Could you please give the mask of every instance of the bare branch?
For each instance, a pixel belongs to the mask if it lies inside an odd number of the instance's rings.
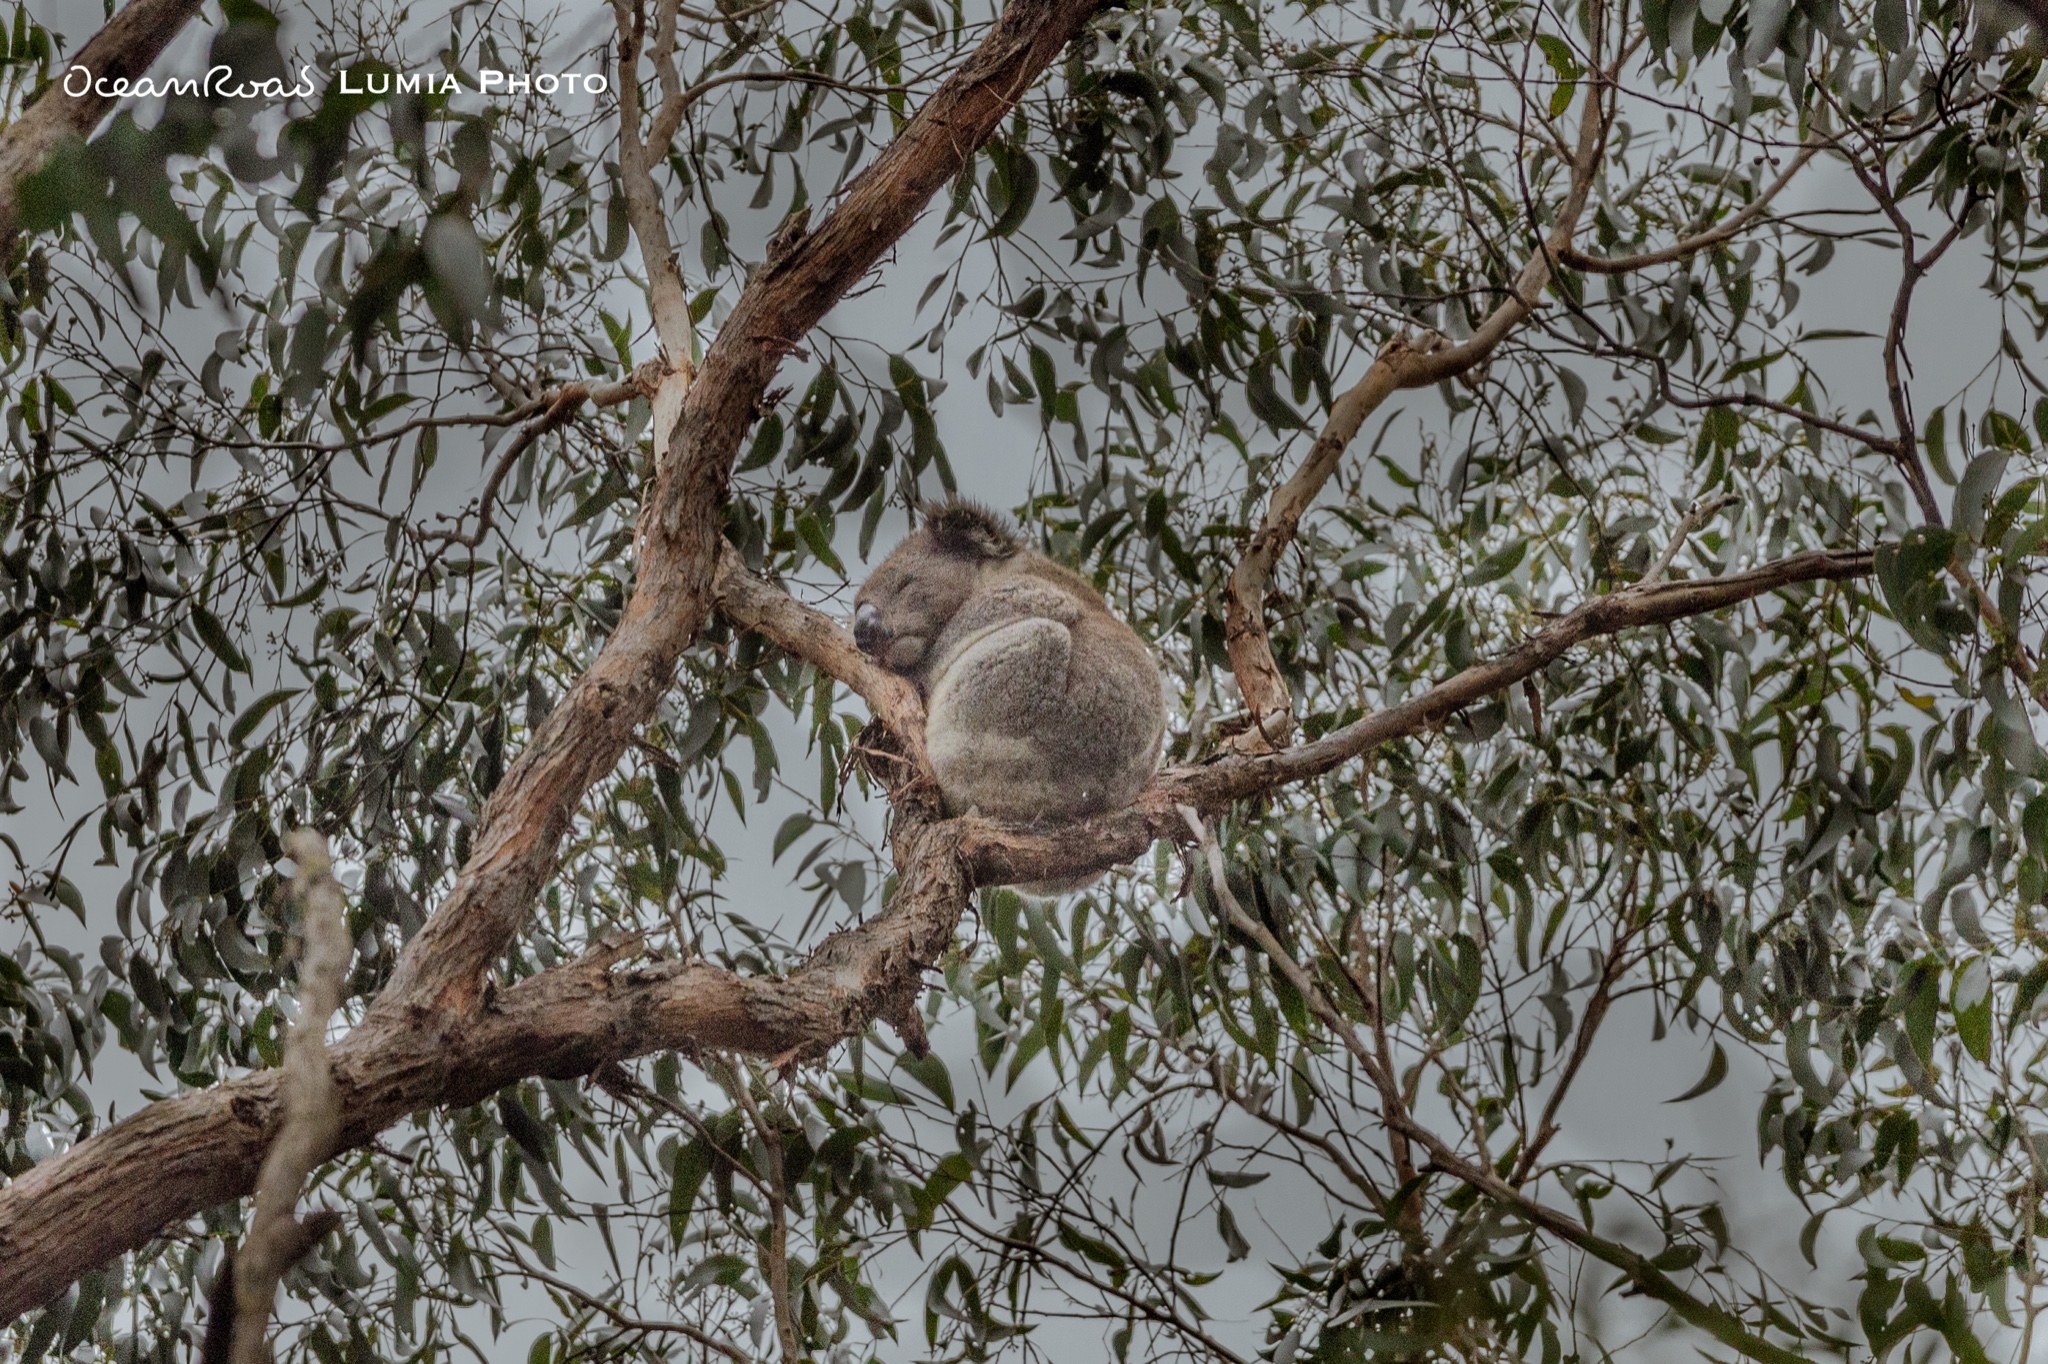
[[[709,1350],[714,1350],[737,1364],[754,1364],[752,1357],[726,1339],[686,1322],[670,1320],[653,1321],[630,1316],[600,1297],[581,1289],[571,1282],[530,1263],[521,1252],[517,1242],[508,1236],[502,1244],[503,1251],[514,1264],[521,1275],[547,1285],[586,1308],[601,1315],[623,1329],[650,1334],[678,1334]]]
[[[325,840],[309,829],[293,833],[287,846],[298,867],[293,888],[303,904],[298,1016],[284,1050],[280,1091],[284,1119],[258,1174],[249,1228],[236,1257],[232,1364],[267,1364],[270,1354],[266,1335],[278,1280],[307,1247],[294,1211],[303,1183],[330,1150],[341,1125],[340,1097],[330,1065],[324,1032],[340,1003],[351,954],[341,888],[335,879]]]
[[[650,302],[656,334],[665,351],[670,369],[682,374],[687,386],[692,362],[691,338],[694,332],[686,291],[668,228],[663,199],[650,174],[649,149],[641,142],[638,61],[642,32],[628,0],[612,0],[618,36],[618,72],[621,182],[629,224],[639,247],[648,282]],[[657,61],[669,61],[668,74],[673,77],[675,0],[657,0]],[[672,423],[655,423],[657,442],[669,432]],[[666,139],[655,144],[654,156],[663,155]]]
[[[1661,579],[1690,536],[1722,509],[1730,504],[1741,500],[1737,494],[1726,494],[1694,506],[1685,513],[1662,554],[1641,579],[1639,587],[1653,586]]]
[[[737,552],[727,545],[721,555],[716,586],[719,610],[734,626],[760,634],[785,651],[812,664],[844,684],[868,702],[873,713],[908,747],[919,769],[929,770],[924,751],[924,708],[913,683],[873,663],[835,621],[747,571]]]
[[[823,224],[753,275],[690,387],[639,522],[640,562],[634,593],[600,655],[549,715],[486,804],[471,854],[446,902],[407,946],[371,1019],[389,1028],[418,1008],[473,1009],[486,967],[511,940],[556,863],[560,841],[586,791],[612,767],[669,686],[676,662],[712,606],[714,573],[723,538],[721,517],[732,461],[782,358],[914,222],[937,189],[950,180],[1093,12],[1095,0],[1016,0],[965,63],[953,73],[874,163],[853,181]],[[621,72],[622,104],[635,83]]]
[[[566,385],[547,400],[544,412],[516,433],[494,465],[479,500],[478,519],[475,530],[467,536],[456,532],[426,532],[421,538],[475,549],[483,543],[492,527],[497,498],[503,482],[525,451],[541,436],[568,424],[587,399],[598,403],[623,401],[643,395],[651,397],[657,393],[658,365],[652,362],[638,368],[626,384],[606,386],[600,393],[576,382]]]

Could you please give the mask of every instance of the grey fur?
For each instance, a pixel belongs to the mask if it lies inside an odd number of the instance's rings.
[[[1165,721],[1160,675],[1150,651],[1081,575],[1021,546],[1001,517],[972,503],[952,502],[928,508],[925,523],[898,546],[862,587],[856,600],[856,634],[862,648],[884,665],[916,682],[927,703],[927,747],[948,810],[1022,823],[1066,822],[1130,805],[1156,771]],[[1070,883],[1026,886],[1047,895],[1086,885],[1091,877]]]

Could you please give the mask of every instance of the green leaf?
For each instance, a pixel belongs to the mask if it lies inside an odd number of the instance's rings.
[[[773,841],[771,861],[778,860],[785,851],[815,825],[814,817],[802,812],[798,812],[789,816],[778,829]]]
[[[672,1162],[668,1215],[671,1243],[679,1250],[683,1244],[689,1218],[704,1180],[711,1170],[717,1157],[701,1136],[678,1147]]]
[[[806,545],[816,557],[843,580],[848,576],[844,565],[834,551],[822,521],[818,515],[806,513],[797,518],[796,529]]]
[[[1467,586],[1474,587],[1481,586],[1505,577],[1521,564],[1527,552],[1527,540],[1518,538],[1497,551],[1485,557],[1466,578]]]
[[[942,1058],[934,1053],[920,1058],[907,1056],[899,1058],[898,1066],[938,1099],[947,1110],[952,1110],[955,1104],[954,1091],[949,1069]]]
[[[497,1095],[497,1109],[500,1122],[537,1171],[546,1171],[552,1168],[548,1130],[529,1111],[514,1091],[509,1089]]]
[[[1700,1097],[1712,1091],[1725,1079],[1728,1073],[1728,1062],[1723,1048],[1716,1042],[1707,1068],[1701,1079],[1686,1091],[1664,1102],[1668,1104],[1684,1102]]]
[[[289,688],[272,691],[252,702],[233,723],[228,732],[228,739],[231,746],[240,747],[270,713],[301,692],[303,688]]]
[[[1222,1188],[1239,1189],[1255,1186],[1270,1177],[1270,1172],[1236,1171],[1224,1171],[1211,1169],[1206,1172],[1210,1183]]]
[[[219,619],[203,606],[193,603],[190,609],[193,626],[200,640],[229,669],[251,676],[250,664],[234,643]]]

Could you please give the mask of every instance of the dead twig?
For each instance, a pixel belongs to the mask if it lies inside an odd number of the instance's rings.
[[[325,1043],[326,1028],[340,1004],[351,952],[341,888],[334,877],[325,839],[303,828],[291,835],[286,845],[298,868],[293,887],[302,904],[299,1012],[284,1049],[282,1095],[283,1118],[257,1180],[249,1229],[234,1264],[233,1364],[269,1364],[267,1330],[278,1280],[310,1246],[309,1228],[293,1215],[304,1180],[334,1148],[341,1126],[340,1101]]]

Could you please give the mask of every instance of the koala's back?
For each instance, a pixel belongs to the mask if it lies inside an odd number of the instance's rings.
[[[993,818],[1027,822],[1071,820],[1127,804],[1141,792],[1157,766],[1165,718],[1160,678],[1150,650],[1081,576],[1037,554],[1022,552],[986,570],[984,579],[934,644],[927,721],[927,744],[947,805],[956,811],[975,809]]]

